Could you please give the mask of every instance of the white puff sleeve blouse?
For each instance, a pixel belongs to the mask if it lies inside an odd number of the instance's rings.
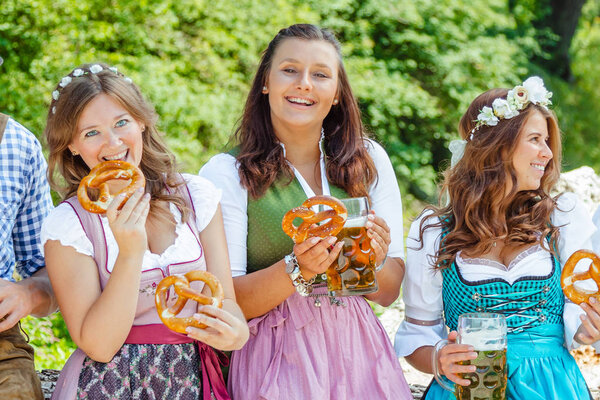
[[[422,245],[418,240],[421,220],[432,212],[426,212],[413,222],[407,240],[407,251],[406,270],[403,289],[403,297],[405,304],[405,319],[398,329],[395,340],[395,348],[398,356],[408,356],[418,348],[424,346],[433,346],[438,341],[447,337],[447,330],[443,321],[442,278],[441,272],[433,269],[434,258],[439,248],[441,233],[441,228],[429,228],[424,232]],[[475,282],[491,278],[501,278],[511,283],[523,276],[547,276],[552,269],[551,255],[537,244],[519,255],[507,266],[486,259],[463,259],[458,252],[455,263],[467,281]],[[558,254],[562,266],[572,253],[579,249],[592,249],[591,238],[596,229],[586,208],[576,195],[567,192],[558,199],[558,206],[551,218],[554,225],[559,227]],[[577,343],[573,341],[573,337],[581,322],[579,318],[583,311],[579,306],[567,301],[564,311],[565,331],[565,345],[569,348],[577,348]],[[578,265],[577,270],[584,269],[586,265]],[[427,223],[435,223],[440,220],[435,219]]]
[[[235,277],[246,274],[247,252],[247,217],[248,195],[247,191],[241,184],[235,159],[232,155],[222,153],[211,158],[207,164],[203,166],[198,174],[209,179],[223,191],[222,208],[232,274]],[[404,258],[402,206],[400,193],[392,165],[386,152],[379,144],[371,140],[365,140],[365,146],[372,158],[378,173],[378,179],[369,189],[373,210],[384,219],[390,228],[392,240],[388,252],[388,256]],[[323,194],[330,195],[329,185],[325,176],[325,157],[321,152],[321,177]],[[315,194],[298,171],[294,169],[296,176],[308,198]]]
[[[61,203],[53,210],[43,222],[41,232],[41,240],[44,245],[47,240],[59,240],[63,246],[71,246],[78,252],[93,257],[93,245],[86,235],[78,217],[69,204]],[[175,242],[161,254],[156,254],[146,250],[142,263],[142,271],[156,268],[163,268],[170,264],[187,261],[201,254],[194,234],[187,224],[181,223],[181,214],[175,205],[170,204],[170,209],[177,223],[175,230],[176,234]],[[189,174],[182,174],[187,184],[195,211],[195,223],[200,233],[211,221],[217,209],[222,193],[208,180],[198,176]],[[113,235],[106,216],[101,217],[107,243],[107,267],[111,272],[118,254],[118,245]]]

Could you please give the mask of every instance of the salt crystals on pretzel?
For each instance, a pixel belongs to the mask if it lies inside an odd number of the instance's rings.
[[[137,167],[127,162],[119,160],[108,160],[100,163],[93,167],[89,174],[81,180],[77,193],[78,199],[85,210],[94,213],[105,213],[109,205],[115,196],[124,193],[125,197],[119,206],[119,210],[123,206],[129,197],[139,188],[145,186],[145,179],[141,170]],[[131,180],[130,184],[125,188],[116,193],[111,194],[107,182],[111,180]],[[97,200],[90,200],[88,193],[88,188],[98,189],[100,193]]]
[[[222,286],[216,277],[207,271],[195,270],[189,272],[184,275],[176,275],[168,276],[161,280],[156,289],[155,298],[155,302],[158,314],[162,322],[170,329],[179,333],[187,333],[186,328],[190,326],[202,329],[207,327],[192,317],[177,317],[189,299],[204,305],[212,305],[221,308],[224,297],[224,292]],[[201,281],[205,283],[211,291],[211,296],[207,296],[194,290],[190,286],[191,281]],[[167,296],[171,285],[178,297],[174,304],[167,306]]]
[[[303,202],[301,206],[293,208],[284,215],[282,222],[282,230],[296,243],[300,243],[309,238],[314,236],[318,237],[335,236],[341,231],[347,218],[347,210],[343,203],[334,197],[323,195],[312,197]],[[310,208],[318,204],[331,207],[331,209],[316,213]],[[301,218],[303,221],[297,228],[292,222],[297,218]],[[316,223],[323,221],[329,219],[327,223],[317,226]]]
[[[600,258],[593,251],[587,250],[577,250],[568,259],[563,268],[561,275],[561,286],[565,295],[572,301],[577,304],[588,301],[591,296],[600,298],[600,293],[582,289],[575,287],[574,283],[577,281],[584,281],[589,279],[593,279],[600,290]],[[590,259],[592,262],[587,271],[579,273],[574,272],[575,267],[581,259]]]

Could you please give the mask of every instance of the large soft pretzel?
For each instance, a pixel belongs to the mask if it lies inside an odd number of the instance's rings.
[[[113,198],[119,194],[124,193],[125,197],[119,207],[119,210],[131,195],[139,188],[145,186],[145,178],[139,168],[127,162],[119,160],[112,160],[99,163],[92,169],[88,175],[81,180],[77,193],[78,198],[83,208],[92,213],[105,213]],[[131,181],[129,185],[117,193],[111,195],[107,181],[116,179],[127,180]],[[99,195],[97,200],[93,201],[89,198],[88,192],[88,188],[99,189]]]
[[[176,332],[183,333],[187,333],[186,328],[190,326],[203,329],[207,327],[192,317],[175,317],[183,308],[189,299],[204,305],[212,305],[221,308],[224,297],[223,289],[220,283],[215,276],[206,271],[195,270],[189,272],[184,275],[174,275],[163,278],[157,286],[155,296],[155,302],[158,314],[162,322],[170,329]],[[211,291],[211,297],[207,296],[192,289],[189,284],[193,281],[204,281]],[[178,297],[175,303],[169,307],[167,305],[167,295],[172,285]]]
[[[593,251],[587,250],[576,250],[569,258],[563,268],[561,276],[561,286],[566,296],[575,303],[579,304],[583,302],[587,302],[591,296],[598,297],[600,300],[600,295],[599,291],[593,292],[576,288],[573,283],[582,280],[593,279],[600,290],[600,259]],[[588,271],[580,273],[574,273],[574,269],[578,262],[583,259],[590,259],[592,262],[589,267]]]
[[[312,197],[303,202],[301,206],[289,210],[284,216],[282,222],[282,229],[296,243],[300,243],[312,236],[323,237],[330,235],[334,236],[341,231],[347,218],[347,210],[343,203],[334,197],[322,195]],[[319,204],[331,207],[331,209],[315,213],[310,207]],[[303,221],[297,228],[292,222],[297,218],[301,218]],[[313,224],[329,219],[327,223],[317,226]]]

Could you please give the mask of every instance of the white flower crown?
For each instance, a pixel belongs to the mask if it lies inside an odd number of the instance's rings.
[[[79,77],[85,75],[92,74],[96,74],[106,69],[110,70],[119,76],[123,76],[123,79],[127,82],[131,84],[132,80],[124,75],[119,73],[116,67],[105,68],[98,64],[93,64],[87,69],[77,68],[70,74],[62,78],[59,83],[57,89],[52,92],[52,97],[54,101],[58,100],[60,95],[60,91],[72,82],[73,77]],[[52,106],[52,113],[55,114],[56,110],[56,106]]]
[[[480,112],[477,118],[475,127],[471,131],[471,135],[484,125],[491,126],[496,126],[500,119],[510,119],[519,115],[519,112],[525,108],[531,103],[541,106],[547,109],[552,103],[550,99],[552,96],[552,92],[548,92],[541,77],[533,76],[524,81],[521,85],[516,86],[511,90],[509,90],[506,99],[502,98],[497,98],[492,102],[492,107],[484,106]]]
[[[484,106],[478,115],[475,126],[471,131],[468,140],[472,140],[475,132],[479,130],[482,126],[496,126],[500,119],[510,119],[520,115],[519,111],[523,110],[531,103],[538,105],[546,109],[552,104],[551,100],[552,92],[547,91],[541,78],[536,76],[532,76],[519,85],[508,91],[506,98],[496,98],[492,103],[492,107]],[[467,140],[452,140],[449,145],[449,149],[452,153],[451,162],[451,168],[462,158]]]

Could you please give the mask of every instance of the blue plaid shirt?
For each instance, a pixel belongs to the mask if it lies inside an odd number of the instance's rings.
[[[44,260],[41,249],[40,232],[42,222],[52,207],[52,203],[49,187],[46,176],[47,165],[42,153],[41,145],[33,134],[14,120],[9,118],[0,146],[0,278],[13,280],[14,267],[23,278],[28,277],[44,266]]]

